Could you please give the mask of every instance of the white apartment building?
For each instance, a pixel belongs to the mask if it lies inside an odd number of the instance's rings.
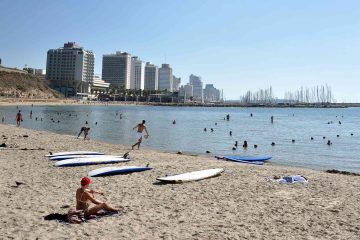
[[[102,70],[102,79],[110,84],[111,87],[117,87],[121,88],[130,89],[131,75],[131,55],[126,52],[117,51],[115,54],[107,54],[103,55]]]
[[[204,100],[207,101],[220,101],[220,90],[216,89],[213,84],[207,84],[205,85],[204,94]]]
[[[193,97],[193,86],[188,83],[187,84],[180,87],[179,90],[179,97],[184,97],[186,99],[191,99],[189,98]]]
[[[178,92],[179,90],[181,80],[180,76],[178,79],[177,77],[173,75],[173,84],[172,86],[173,92]]]
[[[74,42],[69,42],[64,44],[64,48],[52,49],[48,50],[47,54],[46,77],[46,81],[49,83],[50,87],[63,93],[67,97],[72,96],[76,96],[77,93],[88,93],[89,87],[93,80],[94,74],[94,67],[95,57],[93,52],[80,47]]]
[[[189,78],[189,82],[193,87],[193,96],[194,100],[198,100],[203,101],[203,83],[200,76],[198,76],[191,74]]]
[[[134,56],[131,60],[131,66],[130,85],[130,89],[131,89],[140,90],[138,89],[144,90],[145,84],[145,63],[139,59],[140,58]]]
[[[158,90],[166,90],[170,92],[174,91],[173,90],[173,78],[172,69],[169,64],[162,64],[161,68],[159,68],[159,83]]]
[[[158,90],[158,67],[155,65],[149,62],[147,62],[145,66],[145,73],[144,82],[145,80],[144,89],[147,90]]]

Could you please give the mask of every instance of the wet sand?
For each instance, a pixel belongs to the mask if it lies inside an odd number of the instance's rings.
[[[40,131],[35,131],[8,125],[0,125],[1,132],[0,139],[10,147],[0,148],[0,192],[1,210],[0,239],[192,239],[360,239],[360,208],[359,199],[360,177],[326,173],[312,170],[277,166],[270,165],[258,166],[221,161],[201,156],[187,156],[142,149],[130,152],[133,161],[116,166],[130,165],[143,166],[149,163],[153,170],[145,172],[99,178],[94,178],[93,188],[107,193],[108,200],[115,206],[125,206],[124,214],[89,221],[78,225],[73,225],[44,220],[44,216],[53,213],[66,213],[68,209],[66,205],[75,206],[75,192],[81,180],[89,171],[106,165],[65,168],[56,168],[44,155],[50,152],[84,150],[100,151],[110,154],[123,154],[131,149],[130,145],[114,145],[91,140],[85,142],[75,136],[61,135]],[[156,177],[206,169],[224,167],[225,171],[218,177],[190,183],[161,185],[157,183]],[[299,174],[308,177],[309,184],[281,185],[267,180],[275,175],[292,175]],[[17,187],[15,181],[23,183]]]

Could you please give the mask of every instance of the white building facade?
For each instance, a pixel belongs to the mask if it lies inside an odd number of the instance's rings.
[[[159,68],[159,83],[158,90],[166,90],[170,92],[174,91],[173,90],[173,73],[172,69],[169,64],[162,64],[161,68]]]
[[[137,57],[132,57],[131,62],[131,68],[130,85],[130,89],[131,89],[140,90],[138,89],[144,90],[145,84],[145,63],[142,61]]]
[[[158,67],[155,65],[149,62],[147,62],[145,66],[145,73],[144,82],[145,80],[144,89],[147,90],[158,90]]]
[[[131,55],[126,52],[117,51],[115,54],[109,54],[103,55],[102,70],[102,79],[110,84],[111,87],[115,87],[129,89],[132,87],[130,86],[131,80]]]
[[[173,75],[173,86],[172,84],[173,88],[172,86],[173,90],[171,91],[175,92],[178,92],[180,87],[181,78],[179,77],[178,79],[177,77]]]
[[[205,85],[204,94],[204,99],[205,101],[214,102],[214,101],[217,102],[221,100],[220,91],[221,90],[216,89],[213,84],[207,84]]]
[[[193,86],[188,83],[187,84],[180,87],[179,90],[179,97],[184,97],[186,99],[191,99],[189,98],[193,97]]]
[[[47,55],[46,76],[46,80],[51,88],[53,88],[61,92],[67,97],[72,96],[76,96],[77,93],[88,93],[90,84],[92,83],[94,75],[94,67],[95,57],[93,52],[80,47],[74,42],[69,42],[64,44],[64,48],[52,49],[48,50]]]
[[[204,101],[203,100],[203,83],[200,76],[198,76],[191,74],[189,78],[189,84],[193,86],[193,96],[194,100]]]

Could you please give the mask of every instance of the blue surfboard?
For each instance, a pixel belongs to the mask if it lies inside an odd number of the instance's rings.
[[[266,161],[271,159],[273,157],[269,156],[255,156],[251,157],[235,156],[223,156],[224,159],[234,161],[250,161],[248,162],[257,161]]]
[[[120,167],[106,167],[93,170],[88,173],[88,176],[93,177],[108,176],[122,174],[126,174],[136,172],[138,172],[150,170],[152,169],[151,167],[147,167],[129,166],[124,166]]]

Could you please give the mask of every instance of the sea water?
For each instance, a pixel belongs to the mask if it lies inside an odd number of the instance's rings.
[[[208,150],[210,156],[217,155],[230,155],[253,156],[269,155],[274,158],[270,161],[275,164],[323,170],[328,169],[336,169],[356,172],[360,172],[360,132],[358,127],[360,122],[360,108],[247,108],[183,107],[141,106],[117,106],[113,105],[105,106],[73,106],[18,106],[22,111],[24,120],[22,127],[38,130],[44,130],[62,134],[70,134],[76,137],[84,123],[88,121],[90,129],[90,138],[115,144],[132,145],[137,141],[136,130],[132,129],[144,119],[150,135],[149,139],[144,139],[142,147],[174,152],[178,151],[203,154]],[[5,124],[15,124],[16,106],[1,106],[0,111],[0,117],[5,116]],[[248,148],[243,148],[243,141],[248,142]],[[233,151],[235,141],[238,141],[238,147]],[[231,118],[228,122],[225,117],[228,113]],[[327,146],[328,139],[332,144]],[[30,111],[32,111],[32,119],[30,119]],[[273,115],[273,123],[270,122]],[[172,124],[175,119],[176,124]],[[274,147],[270,144],[274,142]]]

